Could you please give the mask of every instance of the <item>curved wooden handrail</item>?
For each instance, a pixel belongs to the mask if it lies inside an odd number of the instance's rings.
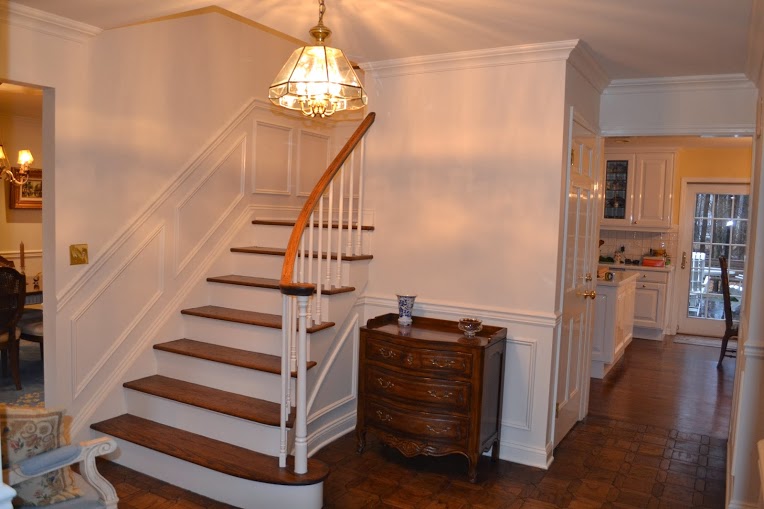
[[[315,285],[308,283],[292,283],[295,263],[299,248],[300,239],[316,206],[334,177],[374,122],[376,113],[370,112],[351,136],[328,167],[313,189],[302,209],[295,223],[287,246],[279,285],[282,293],[289,295],[311,295],[315,290]]]

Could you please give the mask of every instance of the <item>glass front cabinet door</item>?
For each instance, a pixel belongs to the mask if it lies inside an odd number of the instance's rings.
[[[635,158],[633,154],[624,154],[620,155],[608,155],[605,168],[604,211],[602,224],[617,226],[618,225],[629,225],[631,221],[631,210],[632,201],[631,197],[633,176],[635,165]]]

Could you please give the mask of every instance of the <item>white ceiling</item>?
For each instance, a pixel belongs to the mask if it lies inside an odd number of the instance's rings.
[[[323,22],[335,32],[329,43],[342,49],[356,62],[366,62],[470,50],[574,39],[585,40],[610,79],[647,78],[738,73],[746,73],[753,3],[757,0],[326,0],[327,12]],[[317,22],[318,0],[219,0],[215,3],[205,0],[14,0],[19,3],[102,28],[108,29],[215,5],[302,40],[308,40],[307,30]]]

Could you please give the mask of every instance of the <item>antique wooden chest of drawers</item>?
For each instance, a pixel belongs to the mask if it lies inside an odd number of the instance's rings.
[[[475,482],[479,456],[493,446],[492,459],[498,458],[506,329],[485,325],[475,338],[466,338],[457,327],[457,322],[428,318],[414,317],[412,326],[398,326],[396,314],[387,314],[369,320],[360,333],[357,434],[359,452],[363,452],[367,431],[372,431],[386,444],[395,448],[408,457],[421,454],[436,456],[457,453],[467,457],[469,480]]]

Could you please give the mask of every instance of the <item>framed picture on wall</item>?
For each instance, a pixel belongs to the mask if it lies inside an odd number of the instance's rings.
[[[21,186],[13,185],[10,186],[10,193],[9,208],[14,209],[42,209],[42,170],[38,169],[29,169],[29,178],[27,182]],[[19,168],[13,168],[13,172],[18,177]]]

